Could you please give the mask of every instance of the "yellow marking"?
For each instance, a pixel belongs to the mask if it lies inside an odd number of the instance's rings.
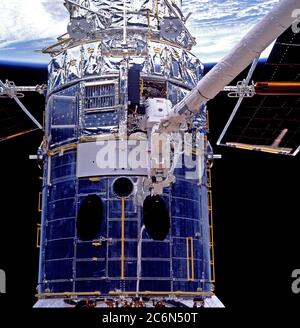
[[[156,48],[155,46],[154,51],[156,54],[160,54],[161,53],[161,49],[157,47]]]
[[[158,0],[155,0],[155,15],[157,19],[159,14],[158,4]]]
[[[248,145],[244,144],[234,143],[227,142],[226,145],[236,148],[241,149],[249,150],[260,151],[275,154],[280,154],[285,153],[283,154],[288,154],[292,151],[291,150],[287,150],[283,148],[278,147],[278,149],[270,147],[255,145]]]
[[[38,212],[42,212],[42,192],[39,192],[38,197]]]
[[[140,81],[140,97],[144,96],[143,95],[144,89],[144,81],[142,78]]]
[[[72,144],[68,144],[54,149],[53,150],[49,150],[48,153],[49,156],[53,156],[57,154],[64,153],[64,152],[72,150],[77,149],[77,144],[73,143]]]
[[[186,239],[187,257],[187,279],[190,281],[194,281],[194,252],[193,241],[193,237],[187,237]],[[190,264],[191,266],[191,274],[190,271]]]
[[[40,240],[41,226],[40,224],[37,224],[37,230],[36,243],[36,247],[39,248],[40,248]]]
[[[91,177],[90,176],[89,181],[94,182],[99,182],[100,181],[100,177]]]
[[[55,44],[48,47],[42,50],[43,53],[48,53],[52,51],[52,49],[54,49],[56,47],[68,42],[72,40],[71,38],[66,38],[68,39],[64,39],[60,41]],[[63,51],[62,49],[61,51]]]
[[[207,187],[210,188],[211,188],[211,170],[209,169],[207,169]]]
[[[210,263],[211,267],[211,282],[215,282],[215,272],[214,253],[214,240],[213,221],[213,215],[212,194],[211,185],[212,187],[211,180],[211,171],[208,167],[207,172],[207,177],[208,197],[208,202],[209,218],[210,238],[210,253],[211,259]]]
[[[96,292],[70,292],[52,293],[43,293],[35,294],[35,297],[46,297],[67,296],[99,296],[102,294],[98,291],[94,291]]]
[[[134,291],[129,291],[119,292],[111,291],[107,294],[112,295],[131,295],[135,294],[142,295],[214,295],[214,293],[210,292],[194,292],[176,291],[138,291],[140,292]]]
[[[210,190],[208,190],[208,206],[209,210],[212,210],[212,191]]]
[[[191,249],[191,262],[192,272],[191,279],[193,282],[194,278],[194,256],[193,237],[190,237]]]

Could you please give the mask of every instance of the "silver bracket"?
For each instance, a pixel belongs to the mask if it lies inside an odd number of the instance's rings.
[[[238,82],[236,86],[227,86],[222,90],[228,92],[228,97],[233,98],[238,98],[242,97],[247,98],[252,98],[255,94],[255,85],[253,81],[252,82],[249,86],[247,82],[245,78],[244,80]]]
[[[21,92],[37,92],[40,94],[44,94],[47,88],[46,85],[38,85],[34,87],[28,86],[16,86],[14,82],[6,80],[4,84],[0,79],[0,98],[9,98],[14,99],[23,111],[33,122],[39,129],[43,129],[42,125],[36,120],[23,104],[19,99],[24,97],[24,94]]]

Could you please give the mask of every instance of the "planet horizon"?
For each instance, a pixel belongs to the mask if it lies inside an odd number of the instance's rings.
[[[37,51],[46,47],[56,42],[56,38],[66,32],[69,19],[68,13],[63,4],[64,0],[29,0],[25,2],[21,0],[11,0],[0,5],[0,19],[1,23],[0,40],[0,62],[46,65],[50,60],[49,56]],[[199,1],[195,0],[187,1],[183,0],[182,8],[185,18],[191,11],[192,13],[186,24],[192,34],[196,39],[197,44],[192,51],[203,63],[214,63],[219,61],[275,4],[278,0],[205,0]],[[271,49],[270,46],[261,57],[267,57]],[[31,16],[34,11],[35,15]]]

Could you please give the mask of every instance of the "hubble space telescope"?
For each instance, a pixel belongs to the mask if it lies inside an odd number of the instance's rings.
[[[299,117],[300,77],[298,48],[300,41],[295,10],[300,8],[300,0],[282,0],[217,64],[204,76],[204,65],[191,51],[196,42],[186,26],[187,17],[181,12],[181,0],[65,0],[65,6],[71,15],[66,34],[59,37],[57,43],[42,51],[51,55],[47,86],[19,87],[10,82],[0,82],[0,94],[15,100],[38,128],[44,130],[44,137],[35,157],[43,167],[43,186],[41,197],[40,251],[37,307],[73,306],[85,298],[97,306],[106,306],[108,301],[113,305],[120,299],[131,298],[150,306],[153,299],[160,299],[167,306],[192,306],[195,300],[205,300],[206,306],[223,306],[214,294],[215,279],[213,225],[210,171],[215,156],[207,137],[208,127],[206,103],[221,91],[228,92],[229,97],[236,97],[238,101],[218,141],[219,145],[294,156],[299,152]],[[25,91],[38,92],[46,96],[45,123],[38,122],[19,99]],[[265,65],[263,82],[253,83],[251,79],[262,52],[276,39],[273,49]],[[228,84],[251,64],[247,78],[234,86]],[[9,134],[3,140],[13,137]]]

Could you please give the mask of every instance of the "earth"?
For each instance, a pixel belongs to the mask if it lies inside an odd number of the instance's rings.
[[[16,63],[35,63],[46,64],[49,60],[48,56],[35,51],[54,43],[57,36],[65,34],[69,18],[69,14],[63,4],[65,0],[11,0],[0,3],[0,19],[1,23],[0,36],[0,61],[8,61]],[[211,63],[216,62],[224,56],[242,37],[249,29],[273,7],[278,0],[183,0],[182,6],[185,16],[192,12],[191,16],[188,20],[187,25],[195,38],[196,36],[197,44],[193,51],[203,63]]]

